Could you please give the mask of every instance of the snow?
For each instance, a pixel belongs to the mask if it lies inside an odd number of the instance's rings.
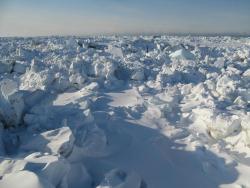
[[[112,36],[108,37],[49,37],[27,38],[0,38],[0,50],[2,55],[0,61],[0,187],[65,188],[129,188],[202,187],[206,188],[217,187],[225,188],[238,187],[250,187],[249,177],[250,171],[250,52],[249,38],[240,37],[142,36]]]
[[[3,179],[0,183],[0,186],[3,187],[16,187],[18,183],[18,187],[23,188],[51,188],[55,187],[53,186],[48,182],[45,180],[39,178],[35,173],[28,171],[22,171],[8,175],[5,177]]]

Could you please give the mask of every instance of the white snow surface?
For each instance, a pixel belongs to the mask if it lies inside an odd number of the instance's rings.
[[[138,36],[113,36],[111,37],[48,37],[26,38],[0,38],[0,188],[148,188],[181,188],[185,187],[200,188],[250,188],[250,38],[244,37]]]

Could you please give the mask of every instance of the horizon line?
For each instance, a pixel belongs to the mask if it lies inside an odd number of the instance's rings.
[[[29,35],[31,36],[25,35],[10,35],[0,36],[0,38],[34,38],[39,37],[37,38],[48,37],[92,37],[111,36],[151,36],[155,35],[164,36],[193,36],[193,37],[197,36],[212,37],[220,36],[241,37],[250,37],[250,33],[245,32],[241,33],[227,32],[213,33],[209,33],[189,32],[143,32],[120,32],[114,33],[102,32],[104,33],[82,34],[58,34],[38,35]]]

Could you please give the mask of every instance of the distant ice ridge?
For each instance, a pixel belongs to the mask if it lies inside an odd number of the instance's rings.
[[[75,37],[13,38],[0,38],[0,188],[14,187],[33,188],[70,188],[142,188],[189,187],[250,187],[248,179],[250,174],[249,158],[250,154],[250,51],[249,38],[217,37],[177,37],[171,36],[113,37],[85,38]]]

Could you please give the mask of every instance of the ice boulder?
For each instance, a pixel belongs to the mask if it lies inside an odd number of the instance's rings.
[[[28,139],[21,147],[22,149],[34,151],[46,152],[54,154],[58,154],[62,156],[67,157],[71,153],[75,139],[71,130],[69,127],[61,127],[61,128],[49,131],[44,132],[38,135],[33,135],[33,137]]]
[[[99,188],[139,188],[146,187],[146,185],[144,181],[142,181],[141,177],[135,173],[127,173],[121,170],[117,169],[114,169],[112,170],[106,174],[102,182],[96,187]]]
[[[55,80],[53,82],[51,86],[54,90],[60,93],[64,91],[71,86],[71,83],[70,83],[68,75],[63,73],[64,72],[59,72],[54,75]]]
[[[29,90],[34,91],[38,89],[44,90],[48,87],[52,85],[53,81],[55,81],[55,77],[56,73],[53,69],[52,67],[46,67],[46,64],[43,62],[42,61],[33,59],[31,63],[30,69],[25,72],[20,78],[21,83],[20,88],[22,90]]]
[[[217,139],[221,139],[230,136],[234,134],[238,134],[241,130],[241,122],[239,117],[235,115],[230,115],[220,114],[208,124],[209,135],[210,134],[213,138]]]
[[[247,69],[243,74],[243,79],[247,82],[249,82],[250,80],[250,69]]]
[[[245,130],[249,130],[250,132],[250,112],[248,112],[248,114],[243,117],[241,123],[242,128]]]
[[[100,87],[98,83],[96,82],[92,82],[84,88],[87,90],[92,91],[97,91],[99,88]]]
[[[245,143],[249,148],[250,146],[250,114],[248,111],[248,115],[247,113],[242,119],[241,122],[242,130],[244,131],[245,135]]]
[[[195,58],[194,54],[193,54],[187,50],[183,49],[179,49],[181,50],[178,50],[170,54],[169,56],[174,59],[178,59],[191,60],[195,60]]]
[[[149,53],[147,52],[152,51],[157,48],[155,42],[154,44],[153,40],[149,39],[146,39],[141,37],[136,39],[132,42],[132,46],[137,52],[137,50],[139,51],[143,51]]]
[[[9,99],[7,98],[13,94],[18,91],[18,86],[16,82],[12,80],[8,79],[5,79],[1,81],[0,86],[0,90],[3,97],[7,100]]]
[[[70,65],[69,69],[69,73],[70,75],[75,74],[77,73],[83,75],[81,76],[86,77],[86,63],[84,63],[84,60],[83,62],[81,57],[76,57],[72,63]]]
[[[3,73],[10,73],[13,69],[14,61],[8,60],[0,60],[0,71],[1,75]]]
[[[18,172],[24,170],[25,170],[25,166],[27,165],[27,161],[20,159],[13,159],[1,157],[0,160],[0,177],[3,177],[6,175]],[[1,182],[1,178],[0,179]]]
[[[31,59],[38,55],[39,52],[35,49],[31,49],[31,48],[29,49],[25,47],[20,47],[16,49],[16,54],[18,57],[18,59],[23,60],[29,60],[27,61],[33,60]]]
[[[216,90],[221,96],[223,98],[227,98],[229,99],[233,97],[236,91],[237,85],[237,81],[233,80],[232,78],[227,75],[224,75],[222,76],[217,79]]]
[[[209,125],[211,125],[213,121],[215,118],[215,113],[216,113],[214,109],[212,108],[208,108],[200,107],[195,104],[193,104],[197,106],[196,108],[192,109],[192,114],[191,112],[190,120],[200,128],[201,128],[203,132],[203,130],[207,130]],[[189,107],[190,109],[190,106]]]
[[[145,75],[143,69],[139,70],[135,70],[132,74],[131,78],[132,80],[141,81],[145,79]]]
[[[39,72],[45,69],[46,67],[45,68],[45,63],[42,61],[38,59],[32,59],[31,61],[30,70],[32,70],[34,72]]]
[[[238,88],[238,93],[242,98],[242,99],[248,103],[249,105],[250,101],[250,88]]]
[[[21,82],[20,89],[25,90],[29,90],[34,91],[38,89],[43,90],[44,90],[48,87],[51,86],[52,83],[55,79],[55,74],[53,74],[49,71],[51,70],[45,70],[38,72],[37,72],[32,69],[31,69],[24,74],[23,74],[21,78]]]
[[[116,78],[114,76],[114,72],[117,68],[116,64],[113,63],[115,62],[106,61],[108,62],[96,61],[93,63],[93,68],[94,74],[96,77],[110,79],[108,80]]]
[[[24,74],[26,71],[27,65],[28,67],[27,62],[23,61],[16,61],[14,65],[14,67],[13,71],[20,74]]]
[[[67,40],[66,41],[66,47],[71,50],[73,50],[77,48],[78,46],[79,48],[79,44],[77,40],[72,37]]]
[[[145,85],[141,85],[138,87],[138,91],[141,93],[146,93],[150,90],[149,87],[148,87]]]
[[[78,89],[81,89],[84,85],[86,79],[80,74],[78,73],[74,74],[72,74],[69,78],[69,80],[70,84]]]
[[[123,58],[123,54],[122,49],[116,46],[112,45],[108,45],[108,49],[106,51],[111,54],[113,55],[113,57]]]
[[[2,121],[5,125],[6,126],[13,126],[15,127],[20,124],[24,109],[24,102],[22,93],[18,92],[18,86],[16,82],[12,80],[8,79],[5,79],[0,82],[0,121]]]
[[[247,102],[245,100],[242,96],[239,96],[234,100],[234,104],[244,108],[247,106]]]
[[[225,59],[223,58],[217,58],[217,59],[213,64],[215,67],[220,69],[225,68]]]

